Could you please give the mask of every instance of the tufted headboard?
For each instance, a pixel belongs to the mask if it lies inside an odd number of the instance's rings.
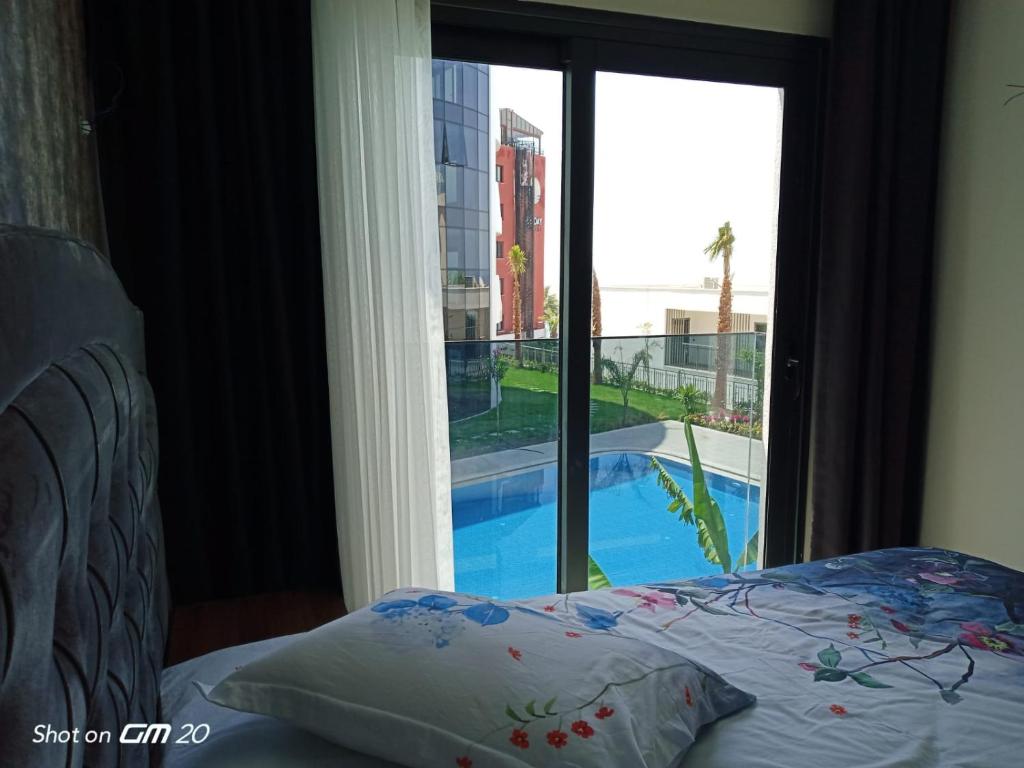
[[[51,231],[0,225],[0,766],[147,766],[157,761],[146,746],[119,745],[118,737],[125,723],[159,723],[159,683],[166,640],[169,601],[160,513],[156,494],[157,432],[153,399],[145,373],[141,314],[128,300],[113,270],[89,245]],[[78,742],[33,744],[39,724],[57,731],[79,729]],[[110,742],[85,743],[87,731],[111,733]]]

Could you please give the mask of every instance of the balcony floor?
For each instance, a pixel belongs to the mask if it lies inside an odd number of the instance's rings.
[[[730,475],[742,480],[760,483],[763,475],[765,460],[764,449],[761,441],[702,427],[694,426],[694,431],[702,466],[709,470]],[[668,420],[599,433],[591,437],[591,453],[622,452],[651,453],[688,461],[689,455],[682,421]],[[553,441],[531,446],[500,451],[451,461],[452,485],[460,485],[525,469],[555,462],[557,458],[557,443]]]

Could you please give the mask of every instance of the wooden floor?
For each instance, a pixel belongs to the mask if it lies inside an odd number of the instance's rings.
[[[341,595],[309,592],[280,592],[227,600],[215,601],[175,607],[172,614],[166,664],[171,665],[221,648],[308,630],[346,614]]]

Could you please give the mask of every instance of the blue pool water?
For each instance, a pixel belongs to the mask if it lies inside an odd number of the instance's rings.
[[[456,591],[507,599],[554,593],[556,585],[556,465],[550,465],[453,489],[452,496]],[[670,499],[658,485],[647,455],[635,453],[613,453],[590,458],[590,551],[614,585],[635,584],[721,573],[721,567],[707,563],[697,543],[695,528],[678,521],[678,515],[666,511]],[[759,487],[705,471],[706,481],[726,520],[731,557],[737,558],[758,527]],[[661,459],[662,464],[692,500],[692,475],[689,465]]]

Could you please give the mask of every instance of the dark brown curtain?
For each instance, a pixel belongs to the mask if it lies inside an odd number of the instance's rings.
[[[818,557],[918,542],[928,393],[934,210],[949,5],[946,0],[837,0],[832,50],[823,173],[822,243],[813,381],[811,556]]]
[[[97,107],[101,173],[112,261],[132,299],[145,313],[148,366],[159,410],[161,463],[159,481],[173,595],[178,603],[285,589],[340,589],[332,483],[313,116],[310,3],[290,0],[86,0],[89,50]]]

